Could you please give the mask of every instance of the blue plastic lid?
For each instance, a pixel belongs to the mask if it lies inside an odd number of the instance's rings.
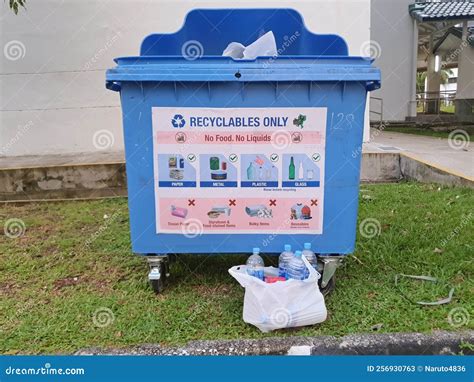
[[[304,243],[304,249],[309,250],[311,249],[311,243]]]
[[[140,51],[140,56],[185,56],[190,60],[196,60],[203,56],[220,56],[230,42],[239,42],[247,46],[256,40],[262,35],[269,31],[273,32],[279,52],[279,56],[308,55],[327,55],[348,56],[348,46],[342,37],[332,34],[315,34],[307,29],[300,13],[293,9],[277,8],[232,8],[230,9],[194,9],[187,14],[181,29],[173,33],[155,33],[146,37],[142,43]]]
[[[117,67],[106,71],[106,87],[111,90],[120,91],[123,82],[183,82],[194,81],[217,82],[242,82],[292,81],[337,82],[342,81],[363,83],[368,91],[379,89],[381,79],[380,70],[371,66],[372,62],[371,58],[349,56],[346,42],[339,36],[331,34],[315,34],[306,29],[302,17],[296,10],[288,9],[196,9],[188,14],[182,28],[174,33],[152,34],[146,37],[141,45],[140,56],[116,58]],[[253,60],[235,60],[230,57],[225,57],[221,54],[230,42],[251,43],[268,31],[273,31],[276,41],[277,47],[284,47],[276,57],[258,57]],[[219,25],[219,33],[216,33],[214,25]]]
[[[296,251],[295,251],[294,255],[297,257],[302,257],[302,252],[298,250]]]
[[[291,251],[291,245],[287,244],[285,245],[284,246],[284,251],[289,252]]]
[[[253,249],[253,254],[259,254],[260,252],[260,248],[256,247],[254,248]]]

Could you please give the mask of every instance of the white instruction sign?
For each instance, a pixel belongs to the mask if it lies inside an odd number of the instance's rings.
[[[190,225],[198,226],[199,233],[225,234],[231,233],[280,234],[321,234],[323,225],[325,152],[326,108],[182,108],[154,107],[152,111],[156,233],[182,233]]]

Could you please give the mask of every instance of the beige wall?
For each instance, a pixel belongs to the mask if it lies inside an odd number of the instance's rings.
[[[222,1],[198,1],[86,0],[35,0],[28,3],[28,9],[15,16],[8,10],[7,3],[2,2],[0,17],[0,43],[4,53],[0,58],[0,156],[33,155],[97,151],[93,136],[104,129],[109,132],[106,150],[123,150],[120,104],[118,94],[106,90],[104,86],[104,71],[113,66],[113,57],[137,54],[143,37],[154,32],[171,32],[179,29],[187,12],[194,8],[219,8],[227,4]],[[261,0],[257,1],[238,1],[238,7],[286,7],[297,9],[301,12],[309,29],[317,33],[337,33],[349,43],[351,55],[359,55],[360,47],[369,40],[370,0],[282,1]]]
[[[408,11],[409,4],[414,4],[415,0],[371,0],[371,36],[381,48],[379,56],[375,63],[382,71],[382,89],[375,91],[372,95],[383,99],[384,105],[384,120],[403,121],[409,114],[415,110],[410,108],[410,100],[415,89],[413,76],[416,71],[414,53],[414,42],[418,38],[415,32],[413,20]]]

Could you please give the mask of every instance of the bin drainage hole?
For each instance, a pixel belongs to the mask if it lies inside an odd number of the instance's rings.
[[[235,75],[236,78],[241,78],[241,76],[242,76],[240,72],[236,72]]]

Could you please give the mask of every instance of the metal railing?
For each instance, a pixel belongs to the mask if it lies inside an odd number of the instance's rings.
[[[437,92],[425,92],[417,93],[416,98],[417,114],[437,114],[444,113],[453,114],[455,109],[454,108],[454,102],[456,95],[456,91],[441,91]]]
[[[371,101],[370,104],[370,108],[369,112],[372,114],[378,115],[379,117],[379,124],[378,128],[381,129],[383,126],[383,99],[378,97],[370,97],[370,101],[374,100],[380,102],[379,104],[380,106],[380,111],[372,110],[373,103]]]

